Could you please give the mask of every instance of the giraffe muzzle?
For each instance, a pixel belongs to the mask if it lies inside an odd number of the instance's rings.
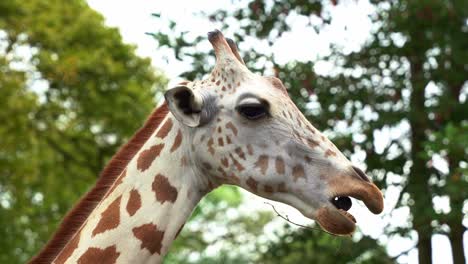
[[[372,213],[377,214],[382,213],[384,206],[384,202],[382,193],[376,185],[370,181],[368,177],[360,170],[353,167],[353,172],[347,175],[340,177],[336,177],[329,182],[330,203],[318,209],[315,215],[315,218],[322,228],[333,234],[340,235],[349,235],[353,233],[355,229],[356,221],[355,217],[348,212],[352,204],[350,197],[363,201],[366,206]]]

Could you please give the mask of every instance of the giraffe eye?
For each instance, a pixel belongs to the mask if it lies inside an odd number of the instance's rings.
[[[267,116],[268,112],[266,107],[262,104],[245,104],[237,107],[237,111],[243,116],[248,119],[253,120],[257,120],[266,116]]]

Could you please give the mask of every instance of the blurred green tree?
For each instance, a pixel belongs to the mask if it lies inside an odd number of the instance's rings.
[[[135,47],[124,44],[117,29],[106,27],[101,15],[89,8],[84,0],[62,1],[58,0],[46,1],[33,0],[29,1],[9,0],[0,2],[0,121],[0,227],[0,263],[24,263],[47,241],[64,214],[94,182],[107,161],[117,149],[144,121],[156,104],[155,97],[166,83],[165,77],[150,66],[150,59],[143,59],[135,55]]]
[[[249,50],[241,50],[248,67],[260,73],[272,72],[285,83],[292,98],[316,127],[327,132],[338,147],[350,156],[354,153],[364,154],[369,175],[385,190],[391,188],[400,192],[395,208],[409,207],[410,211],[410,223],[403,226],[389,225],[385,231],[388,236],[416,237],[420,264],[432,263],[431,237],[435,234],[445,234],[450,240],[454,263],[465,263],[463,236],[466,230],[463,221],[466,217],[466,200],[468,196],[468,122],[467,118],[468,34],[468,2],[463,0],[405,1],[370,1],[376,10],[371,17],[373,28],[368,40],[359,51],[349,52],[334,44],[331,53],[310,62],[278,63],[275,54],[254,47]],[[234,33],[235,41],[240,42],[249,37],[257,37],[271,46],[287,32],[291,31],[290,19],[302,17],[311,21],[310,26],[318,32],[326,28],[332,18],[320,0],[314,1],[277,1],[251,0],[242,2],[246,6],[233,10],[219,10],[211,14],[197,14],[218,24],[221,29]],[[193,69],[183,75],[188,79],[200,77],[207,72],[210,58],[196,46],[203,38],[191,38],[187,32],[177,28],[176,22],[171,22],[169,29],[158,29],[153,35],[161,46],[168,46],[174,49],[176,58],[193,61]],[[314,74],[314,66],[326,62],[334,69],[326,74]],[[377,135],[383,132],[391,135],[379,148],[375,142],[385,140]],[[447,199],[449,208],[442,208],[433,201]],[[285,255],[277,258],[278,263],[289,257]],[[159,19],[165,19],[162,14],[154,14]],[[336,1],[331,1],[332,5],[341,4]],[[261,62],[270,61],[272,66]]]
[[[240,195],[239,188],[235,186],[225,185],[214,190],[205,197],[197,207],[181,233],[171,246],[170,251],[164,260],[164,264],[190,263],[247,263],[252,261],[252,259],[258,255],[252,254],[256,246],[255,240],[262,235],[264,226],[271,222],[273,215],[268,211],[243,212],[239,207],[242,201],[242,196]]]
[[[337,238],[315,230],[301,229],[292,229],[289,225],[285,225],[283,232],[267,244],[267,249],[264,253],[263,251],[258,263],[272,264],[277,263],[287,264],[302,263],[330,263],[332,258],[334,263],[355,263],[353,264],[378,263],[385,264],[390,263],[394,263],[394,259],[390,258],[386,252],[385,247],[376,244],[375,240],[369,237],[363,237],[357,240]]]

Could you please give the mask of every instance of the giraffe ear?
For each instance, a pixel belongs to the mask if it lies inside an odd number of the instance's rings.
[[[167,103],[170,111],[178,121],[190,127],[194,127],[201,126],[209,122],[214,114],[212,107],[208,107],[211,103],[212,100],[208,100],[209,98],[185,86],[178,86],[167,91],[164,96]]]

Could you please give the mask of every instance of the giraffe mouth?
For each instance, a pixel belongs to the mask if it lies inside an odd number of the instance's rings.
[[[352,204],[350,197],[363,201],[366,206],[372,213],[377,214],[381,213],[383,209],[383,197],[381,192],[373,183],[361,181],[360,183],[347,186],[346,190],[342,185],[334,190],[334,194],[328,203],[317,210],[315,214],[315,218],[321,227],[328,232],[337,235],[350,235],[355,231],[357,222],[355,217],[347,211],[351,208]]]
[[[355,230],[356,226],[356,220],[354,216],[347,211],[352,207],[352,202],[349,196],[334,196],[330,201],[330,205],[322,207],[317,210],[315,219],[322,228],[326,231],[332,234],[337,235],[348,235],[352,234]]]
[[[350,197],[348,196],[337,196],[330,200],[330,201],[339,212],[343,215],[348,218],[355,223],[357,223],[357,222],[354,216],[350,213],[348,211],[352,206],[352,202]]]

